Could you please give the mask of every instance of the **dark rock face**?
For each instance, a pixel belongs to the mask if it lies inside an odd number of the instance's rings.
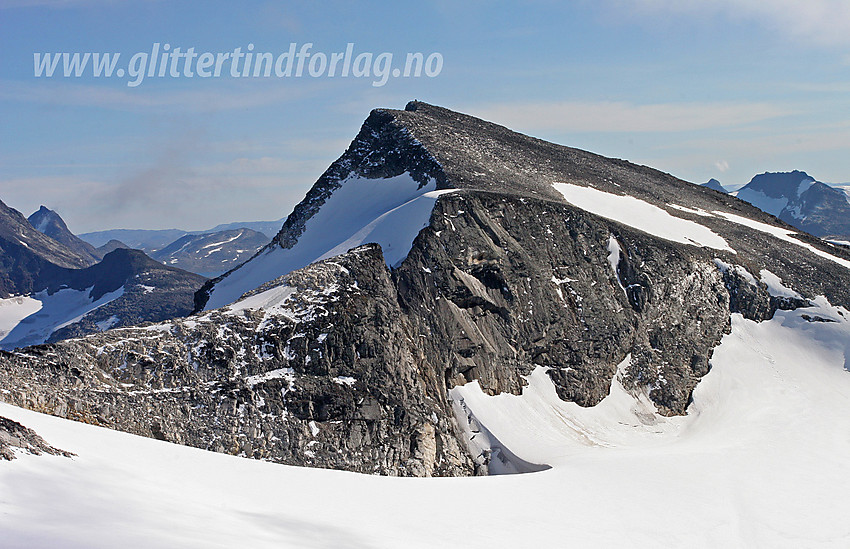
[[[215,277],[231,269],[253,256],[260,248],[268,243],[270,238],[263,234],[246,228],[235,229],[201,234],[192,234],[181,237],[174,242],[152,254],[152,258],[166,265],[175,267],[207,277]]]
[[[42,205],[39,210],[29,216],[28,221],[35,229],[55,240],[80,256],[85,258],[89,261],[89,265],[95,264],[102,259],[103,255],[96,250],[94,246],[78,238],[69,230],[64,221],[55,211],[49,209]]]
[[[485,473],[487,462],[469,454],[448,397],[450,388],[474,380],[488,393],[520,392],[530,371],[545,366],[560,397],[588,407],[605,398],[618,365],[630,357],[623,381],[630,391],[647,394],[662,414],[684,414],[694,387],[708,371],[712,352],[730,326],[730,310],[756,320],[769,318],[777,308],[806,307],[806,301],[772,297],[763,281],[720,265],[745,266],[747,274],[768,270],[804,296],[826,295],[833,304],[850,306],[850,271],[833,260],[710,212],[720,211],[784,229],[792,229],[745,202],[647,168],[540,141],[465,115],[421,103],[411,103],[405,111],[374,110],[347,152],[333,164],[293,212],[267,250],[291,248],[304,231],[306,222],[350,174],[382,178],[409,172],[419,183],[435,179],[439,188],[457,191],[441,195],[403,263],[388,270],[378,247],[371,244],[308,266],[247,292],[237,304],[152,326],[129,328],[0,355],[0,383],[11,390],[1,398],[31,408],[193,446],[286,463],[405,475],[456,475]],[[562,182],[619,195],[628,194],[709,229],[724,238],[735,252],[673,242],[575,207],[553,188],[552,182]],[[840,260],[850,260],[850,254],[805,234],[799,240]],[[199,309],[204,305],[215,280],[195,296]]]
[[[443,365],[443,375],[449,387],[476,379],[488,393],[520,392],[524,376],[537,366],[546,366],[560,396],[588,407],[606,396],[617,365],[632,354],[631,382],[636,390],[651,387],[650,394],[663,413],[682,414],[698,378],[707,372],[711,351],[728,329],[728,301],[719,272],[711,265],[709,253],[685,254],[657,239],[650,243],[639,232],[618,226],[614,237],[610,223],[570,206],[542,200],[519,199],[493,193],[449,194],[436,205],[431,226],[421,233],[405,263],[395,272],[402,301],[425,336],[421,344],[434,365]],[[609,238],[616,238],[624,252],[615,274],[607,260]]]
[[[27,428],[19,423],[4,417],[0,416],[0,460],[14,460],[16,450],[36,455],[48,454],[69,457],[75,455],[68,452],[54,448],[47,443],[31,429]]]

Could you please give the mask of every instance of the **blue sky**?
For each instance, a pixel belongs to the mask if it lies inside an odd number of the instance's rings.
[[[703,182],[713,176],[730,186],[745,184],[757,172],[802,169],[823,182],[850,182],[850,3],[843,0],[690,0],[628,0],[499,2],[495,1],[347,2],[194,2],[139,0],[0,0],[0,199],[28,215],[42,203],[60,212],[75,233],[118,227],[204,229],[223,222],[284,218],[329,164],[341,154],[373,107],[401,108],[414,98],[477,115],[544,139],[652,166],[690,181]],[[154,43],[211,52],[228,52],[254,44],[254,52],[284,53],[291,43],[313,43],[313,51],[331,54],[354,42],[357,52],[393,52],[397,65],[407,52],[441,53],[444,65],[438,77],[398,78],[376,88],[372,78],[230,78],[147,78],[138,87],[127,87],[127,78],[34,77],[34,52],[119,52],[122,67],[135,52],[149,52]]]

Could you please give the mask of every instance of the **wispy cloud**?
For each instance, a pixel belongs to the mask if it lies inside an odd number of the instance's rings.
[[[138,4],[140,0],[110,0],[0,0],[0,9],[11,8],[26,8],[37,7],[60,8],[72,8],[90,6],[127,4],[134,3]],[[160,2],[163,0],[143,0],[149,2]]]
[[[229,87],[217,85],[205,89],[197,87],[181,90],[153,88],[143,89],[126,89],[118,87],[83,85],[64,82],[36,83],[6,80],[0,82],[0,100],[46,104],[56,106],[92,107],[103,109],[130,111],[159,111],[169,109],[192,113],[248,109],[262,107],[294,101],[308,96],[315,91],[301,84],[297,87],[278,85],[240,85]]]
[[[790,107],[760,102],[635,104],[623,102],[604,102],[568,101],[561,102],[504,103],[467,107],[470,113],[521,131],[534,132],[678,132],[741,126],[785,116],[795,113]]]
[[[707,15],[720,16],[732,21],[749,23],[763,26],[780,33],[784,37],[793,37],[802,41],[811,42],[821,45],[845,45],[850,43],[850,3],[845,0],[773,0],[769,2],[761,0],[605,0],[617,9],[625,7],[635,13],[649,15],[655,17],[661,15],[669,17],[678,15],[703,18]]]

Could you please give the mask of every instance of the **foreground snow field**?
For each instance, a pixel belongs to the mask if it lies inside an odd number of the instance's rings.
[[[542,369],[534,372],[523,395],[485,396],[473,382],[452,392],[484,429],[520,459],[552,467],[542,472],[494,477],[425,479],[375,477],[336,471],[290,467],[216,454],[81,424],[0,404],[0,414],[36,430],[51,445],[78,454],[75,458],[21,455],[13,462],[0,462],[0,546],[7,548],[56,547],[482,547],[659,547],[849,547],[850,529],[846,504],[850,483],[850,313],[819,299],[813,308],[777,313],[773,320],[758,324],[733,315],[733,330],[714,353],[711,372],[698,384],[687,417],[658,417],[649,401],[628,396],[615,379],[610,396],[593,409],[559,401]]]

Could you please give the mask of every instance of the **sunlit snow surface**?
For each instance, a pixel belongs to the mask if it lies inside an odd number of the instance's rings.
[[[786,242],[791,243],[804,248],[815,254],[839,264],[850,269],[850,261],[832,255],[792,236],[798,233],[756,221],[737,215],[720,211],[714,211],[715,214],[735,223],[772,235],[777,238]]]
[[[534,371],[522,396],[485,396],[474,382],[452,391],[505,446],[523,460],[552,466],[543,472],[487,478],[399,479],[276,465],[207,452],[80,424],[0,404],[0,413],[33,428],[52,445],[79,454],[76,458],[21,455],[13,462],[0,462],[0,530],[3,548],[292,547],[401,548],[466,547],[850,547],[850,523],[845,502],[850,491],[850,390],[850,313],[819,298],[813,308],[777,312],[775,319],[758,324],[733,315],[732,332],[713,353],[711,372],[697,385],[687,417],[660,418],[646,397],[634,398],[615,379],[609,396],[593,409],[558,400],[543,368]],[[835,321],[807,323],[802,314]]]
[[[563,183],[554,183],[553,187],[570,203],[589,212],[624,224],[661,238],[675,242],[735,252],[722,237],[701,224],[674,216],[660,208],[637,198],[605,192],[594,188]]]
[[[278,277],[316,261],[344,253],[350,249],[366,243],[380,243],[387,264],[393,267],[406,257],[416,236],[428,223],[438,196],[454,190],[437,191],[435,180],[422,188],[408,173],[396,177],[381,179],[351,178],[342,182],[314,216],[307,220],[304,231],[293,248],[285,249],[276,246],[268,249],[217,283],[212,290],[206,309],[215,309],[236,301],[242,294]]]

